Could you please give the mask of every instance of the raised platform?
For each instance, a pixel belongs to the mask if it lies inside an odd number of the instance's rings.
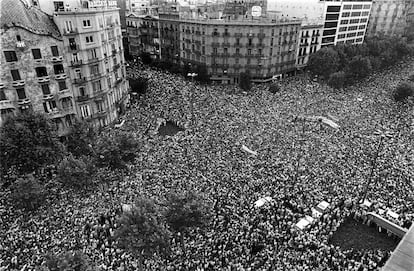
[[[414,222],[408,231],[400,242],[395,250],[393,251],[391,256],[385,265],[382,269],[382,271],[414,271]]]

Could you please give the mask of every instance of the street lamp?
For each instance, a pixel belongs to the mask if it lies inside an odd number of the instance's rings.
[[[367,196],[369,186],[371,185],[373,178],[374,172],[376,168],[377,162],[379,155],[379,153],[383,150],[384,146],[384,139],[390,139],[394,136],[391,132],[387,131],[384,131],[378,130],[374,132],[374,136],[379,137],[379,142],[378,140],[377,148],[372,160],[371,161],[371,165],[370,174],[364,190],[363,195],[362,202],[364,202]]]

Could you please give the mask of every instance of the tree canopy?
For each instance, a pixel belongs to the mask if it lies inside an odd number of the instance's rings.
[[[11,168],[15,168],[19,174],[23,174],[30,173],[39,169],[48,164],[53,164],[61,159],[65,153],[65,148],[60,142],[57,133],[56,127],[44,115],[36,113],[21,114],[8,118],[0,130],[0,149],[1,171],[2,175]]]

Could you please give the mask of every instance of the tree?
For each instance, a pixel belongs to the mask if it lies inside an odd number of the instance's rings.
[[[207,69],[205,65],[198,65],[196,70],[197,76],[194,78],[198,81],[202,83],[206,83],[206,84],[210,82],[210,77],[209,77]]]
[[[91,157],[87,156],[83,156],[78,158],[76,158],[71,155],[69,155],[62,160],[58,167],[58,175],[60,179],[63,183],[73,187],[80,188],[88,185],[92,183],[94,176],[96,171],[92,161]]]
[[[138,142],[129,134],[125,133],[121,133],[116,136],[102,136],[97,143],[95,147],[98,165],[104,167],[109,167],[112,169],[121,168],[125,168],[125,163],[132,162],[136,156],[136,152],[138,151]]]
[[[170,244],[170,233],[167,228],[165,223],[165,219],[159,209],[152,200],[140,198],[134,205],[130,211],[123,214],[119,221],[119,227],[115,233],[115,237],[117,240],[120,247],[125,249],[134,255],[139,257],[139,269],[143,271],[143,261],[145,256],[150,257],[155,253],[159,253],[165,255],[169,254]]]
[[[329,78],[329,75],[337,71],[339,67],[339,61],[340,61],[338,53],[333,48],[329,47],[325,47],[310,56],[308,64],[308,68],[312,74],[322,76],[326,79]]]
[[[91,147],[96,137],[96,133],[91,125],[90,125],[85,121],[79,121],[77,120],[71,128],[69,133],[64,139],[64,143],[67,149],[73,156],[78,157],[85,155],[92,155],[93,151]]]
[[[193,192],[182,192],[180,193],[170,193],[167,197],[167,207],[166,218],[168,223],[173,230],[180,233],[182,249],[185,255],[184,234],[188,228],[197,227],[201,227],[206,226],[211,216],[211,209],[207,205],[204,199]]]
[[[45,263],[43,265],[40,270],[45,271],[91,271],[96,270],[91,264],[89,258],[80,251],[73,252],[65,252],[57,255],[51,254],[46,255]]]
[[[368,57],[357,56],[353,58],[352,58],[347,67],[346,70],[347,77],[354,79],[360,79],[365,77],[369,75],[371,71],[371,65],[370,61]]]
[[[142,63],[148,65],[152,63],[152,61],[151,54],[147,52],[142,52],[140,55],[140,56]]]
[[[334,88],[339,89],[344,87],[346,81],[346,77],[345,72],[341,71],[333,73],[329,76],[328,85]]]
[[[402,101],[406,100],[407,98],[412,97],[414,96],[414,84],[410,82],[401,82],[397,87],[394,93],[394,99],[399,102]]]
[[[146,92],[148,88],[148,81],[149,81],[147,77],[139,76],[140,77],[131,78],[129,79],[129,83],[132,91],[133,93],[142,94],[146,93]]]
[[[46,193],[44,188],[39,182],[32,174],[30,174],[23,176],[19,177],[11,187],[11,199],[16,206],[29,210],[33,210],[36,209],[43,204],[46,198]]]
[[[21,114],[7,119],[0,131],[0,164],[1,176],[11,168],[15,167],[19,174],[26,174],[38,170],[46,165],[53,164],[64,156],[65,152],[64,146],[60,142],[56,132],[56,128],[45,116],[40,114],[29,113],[27,114]]]
[[[409,78],[410,81],[414,82],[414,73],[410,75]]]
[[[240,78],[239,83],[240,88],[245,91],[249,91],[251,88],[251,80],[250,73],[248,71],[240,74]]]

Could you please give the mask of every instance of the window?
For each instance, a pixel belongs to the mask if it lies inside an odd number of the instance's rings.
[[[13,79],[13,81],[21,80],[21,79],[20,75],[19,70],[15,69],[16,70],[11,70],[11,74]]]
[[[364,31],[360,32],[359,33],[358,31],[357,36],[364,36]]]
[[[327,11],[328,12],[340,12],[341,6],[328,6]]]
[[[41,86],[43,95],[49,95],[51,94],[50,89],[48,84],[42,84]]]
[[[339,18],[339,14],[327,14],[326,16],[326,20],[337,20]]]
[[[99,73],[99,65],[97,64],[93,65],[91,65],[90,68],[90,73],[93,75],[95,75]]]
[[[248,49],[248,55],[251,55],[252,51],[251,49]]]
[[[357,42],[362,42],[363,40],[363,38],[358,38],[354,41]]]
[[[38,78],[39,77],[43,77],[48,75],[47,72],[46,67],[36,67],[35,70]]]
[[[17,90],[16,88],[17,95],[19,100],[22,100],[27,98],[25,91],[25,89],[23,88],[18,88]]]
[[[363,5],[363,9],[371,9],[371,5]]]
[[[91,27],[91,23],[89,19],[87,20],[83,20],[83,26],[84,28]]]
[[[227,54],[228,53],[228,49],[226,48],[224,48],[224,54]]]
[[[350,26],[348,29],[348,31],[352,31],[357,30],[358,26]]]
[[[362,9],[363,5],[353,5],[352,9],[356,10],[357,9]]]
[[[62,108],[68,110],[66,109],[71,109],[73,106],[71,98],[67,97],[65,98],[64,98],[61,100],[62,104]]]
[[[239,45],[240,43],[240,38],[236,38],[236,45]]]
[[[238,48],[236,48],[236,54],[239,54],[240,53],[240,49]]]
[[[341,24],[348,24],[349,22],[349,20],[341,20]]]
[[[96,49],[91,49],[90,51],[89,49],[89,54],[90,58],[88,59],[93,59],[97,58],[97,56]]]
[[[80,105],[81,116],[85,118],[85,117],[89,117],[90,116],[90,112],[89,105],[82,105],[81,107]]]
[[[51,49],[52,55],[56,57],[56,56],[60,56],[59,55],[58,47],[56,46],[51,46]]]
[[[342,39],[345,38],[345,34],[339,34],[338,37],[338,39]]]
[[[365,25],[361,25],[360,24],[359,29],[365,29],[367,27]]]
[[[6,62],[13,62],[17,61],[17,59],[16,52],[14,51],[4,51],[5,59],[6,57]]]
[[[56,111],[57,108],[56,103],[54,100],[49,101],[43,102],[44,111],[47,113],[49,113],[53,111]]]
[[[364,18],[359,21],[362,23],[368,22],[366,21],[369,19],[366,18]]]
[[[252,44],[252,39],[250,37],[248,40],[248,45],[251,46]]]
[[[54,73],[56,74],[60,74],[64,73],[64,69],[62,64],[58,64],[53,66],[54,68]]]
[[[349,10],[352,9],[352,5],[344,5],[343,9],[345,10]]]
[[[262,55],[262,49],[258,49],[258,54],[261,55]]]
[[[16,35],[16,40],[20,42],[21,40],[21,36],[20,35]]]
[[[327,43],[334,42],[335,38],[336,37],[327,37],[329,38],[324,38],[322,39],[322,43]]]
[[[338,22],[326,22],[325,24],[325,28],[332,28],[337,27]]]
[[[359,19],[351,19],[350,21],[350,25],[351,24],[359,23]],[[366,22],[366,19],[365,20]]]
[[[0,101],[7,100],[7,98],[5,94],[4,90],[0,90]]]
[[[84,39],[86,39],[86,43],[93,43],[93,36],[88,36]]]
[[[324,30],[323,32],[323,36],[328,36],[337,34],[336,33],[336,29],[332,29],[328,30]]]
[[[97,92],[101,91],[101,81],[99,80],[97,81],[96,81],[92,83],[93,91],[93,92]]]
[[[217,54],[217,48],[213,48],[213,53],[216,54]]]
[[[55,12],[60,11],[64,11],[64,5],[63,1],[56,1],[52,2],[54,3],[54,10]]]
[[[352,17],[356,17],[361,16],[361,12],[352,12],[351,15]]]
[[[363,11],[361,15],[364,16],[368,16],[369,14],[369,12],[368,11],[364,11],[364,13]]]
[[[32,49],[33,58],[36,59],[40,59],[42,58],[40,49]]]
[[[343,12],[342,15],[342,17],[349,17],[350,16],[350,12]]]
[[[354,33],[349,33],[347,34],[347,38],[351,37],[355,37],[356,35],[355,31]]]
[[[104,107],[102,102],[98,102],[97,100],[96,105],[98,113],[99,112],[103,112],[104,111]]]
[[[58,81],[59,91],[61,91],[67,89],[66,81]]]
[[[79,95],[83,97],[83,96],[87,96],[86,95],[85,87],[80,87],[79,90]]]
[[[68,32],[72,32],[73,30],[72,21],[65,21],[65,27]]]

